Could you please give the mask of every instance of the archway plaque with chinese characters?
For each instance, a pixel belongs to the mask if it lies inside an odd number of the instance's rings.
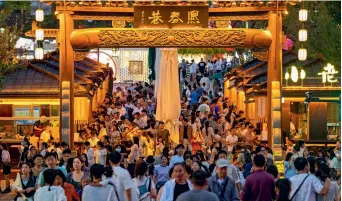
[[[202,5],[204,6],[134,6],[134,27],[137,28],[208,28],[208,16],[209,18],[208,6]]]

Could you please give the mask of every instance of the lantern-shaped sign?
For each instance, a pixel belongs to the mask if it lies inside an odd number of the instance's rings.
[[[291,69],[291,78],[293,82],[297,82],[298,80],[298,69],[294,66],[292,66]]]
[[[299,21],[303,21],[301,22],[307,21],[308,17],[308,11],[305,9],[300,9],[299,12]]]
[[[35,30],[36,40],[44,40],[44,30],[42,29],[37,29]]]
[[[35,49],[35,59],[41,60],[41,58],[42,60],[44,56],[44,52],[43,48],[38,47],[38,48]]]
[[[307,50],[304,48],[300,48],[298,51],[298,59],[301,61],[305,61],[307,58]]]
[[[36,12],[36,21],[38,22],[42,22],[44,19],[44,11],[41,9],[37,9]]]
[[[303,29],[300,29],[299,32],[299,41],[303,42],[306,41],[307,41],[307,30]]]
[[[302,69],[301,68],[300,75],[300,79],[302,79],[303,80],[306,76],[306,74],[304,70]]]

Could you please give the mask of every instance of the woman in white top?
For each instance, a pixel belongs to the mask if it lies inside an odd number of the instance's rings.
[[[103,165],[98,164],[94,164],[91,168],[90,171],[93,178],[93,182],[88,185],[84,187],[82,194],[82,201],[118,201],[117,197],[115,194],[115,185],[113,185],[109,183],[106,184],[102,183],[102,176],[105,172],[105,167],[104,169]]]
[[[148,168],[148,166],[146,162],[145,161],[141,161],[137,163],[135,167],[135,177],[133,180],[134,184],[135,184],[139,191],[139,200],[142,201],[151,201],[151,199],[156,198],[157,194],[156,195],[156,190],[155,185],[152,179],[145,176],[147,172]]]
[[[53,169],[48,169],[43,172],[43,176],[45,181],[45,186],[38,188],[34,196],[34,200],[37,201],[67,201],[67,199],[65,195],[65,193],[62,187],[58,186],[53,186],[53,184],[57,175],[57,170]]]

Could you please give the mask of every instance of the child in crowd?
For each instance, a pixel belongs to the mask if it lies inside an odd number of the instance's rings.
[[[91,183],[91,179],[87,176],[85,176],[81,178],[81,185],[82,187],[77,193],[80,198],[82,197],[82,193],[85,186]]]

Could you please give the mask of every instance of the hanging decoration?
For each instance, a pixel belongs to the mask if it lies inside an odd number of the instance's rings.
[[[304,0],[302,4],[302,9],[300,9],[299,14],[299,20],[301,23],[301,28],[298,33],[298,38],[300,42],[300,47],[301,47],[298,51],[298,59],[301,61],[305,61],[307,58],[307,51],[304,47],[304,42],[308,41],[307,40],[308,35],[307,31],[304,26],[305,25],[304,22],[307,21],[308,17],[308,12],[305,8],[304,10]]]
[[[38,27],[35,31],[36,40],[37,44],[37,48],[35,50],[35,59],[40,60],[44,58],[44,51],[43,47],[44,35],[44,30],[39,27],[40,25],[40,23],[37,23]],[[44,11],[40,8],[41,4],[42,3],[38,2],[38,8],[36,11],[36,21],[38,22],[42,22],[44,19]]]

